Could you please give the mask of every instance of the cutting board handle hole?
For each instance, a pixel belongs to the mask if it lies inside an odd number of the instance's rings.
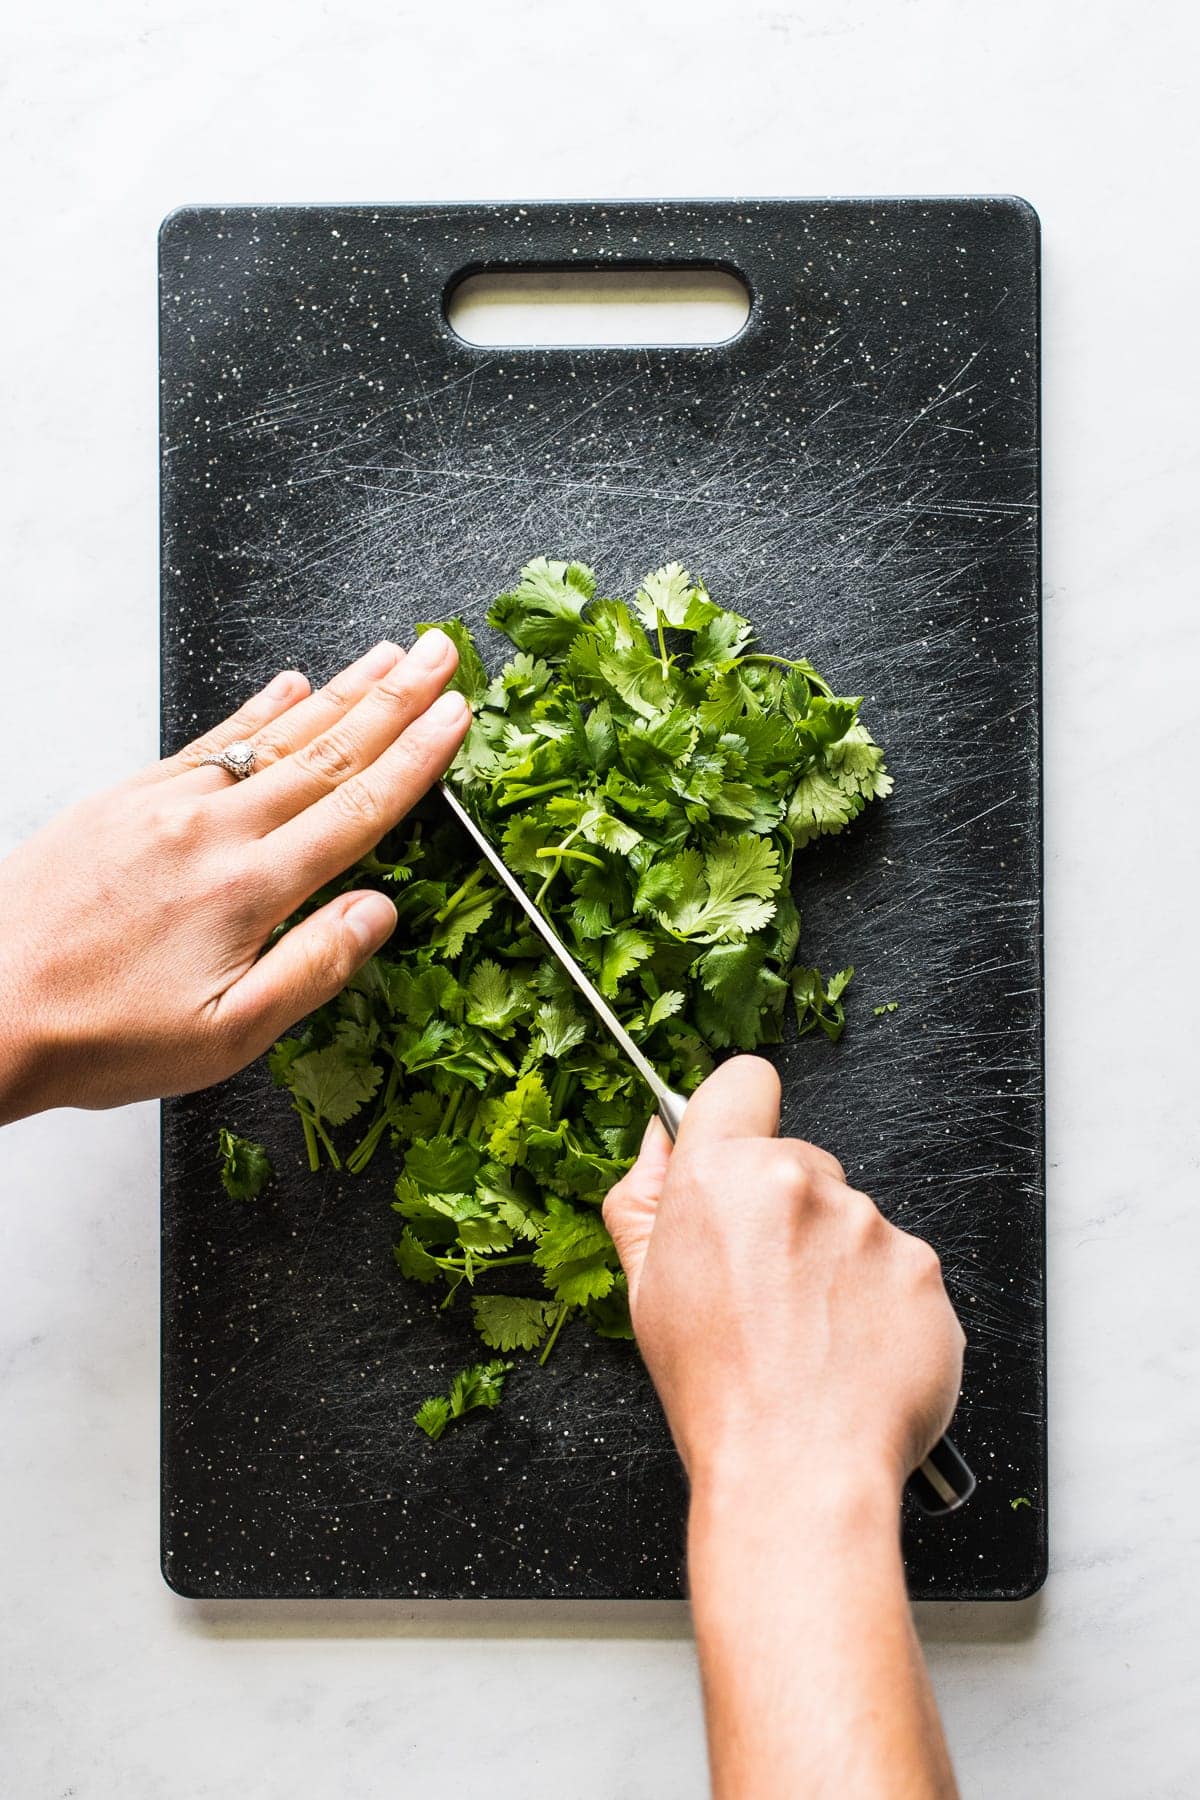
[[[700,346],[727,343],[743,330],[751,311],[751,293],[745,280],[733,270],[712,265],[678,264],[650,268],[626,264],[621,267],[525,267],[462,272],[447,286],[444,308],[449,327],[464,341],[477,347],[641,347]]]

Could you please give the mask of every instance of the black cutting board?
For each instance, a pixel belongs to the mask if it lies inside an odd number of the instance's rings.
[[[166,221],[161,242],[163,743],[170,751],[290,661],[321,679],[379,637],[458,610],[476,625],[523,560],[541,551],[594,564],[604,591],[628,592],[646,569],[678,556],[780,652],[810,655],[842,691],[862,692],[897,786],[848,833],[799,854],[805,961],[858,967],[844,1041],[784,1046],[785,1129],[826,1143],[893,1218],[933,1239],[970,1339],[955,1437],[980,1478],[971,1503],[948,1521],[905,1520],[910,1583],[916,1597],[1018,1597],[1039,1584],[1045,1568],[1044,1200],[1040,857],[1038,227],[1025,203],[1008,198],[183,210]],[[566,1333],[546,1371],[522,1364],[500,1410],[430,1446],[410,1423],[415,1405],[479,1352],[465,1308],[447,1314],[393,1271],[388,1155],[359,1180],[307,1174],[295,1116],[257,1068],[220,1089],[165,1104],[163,1115],[163,1560],[169,1582],[193,1596],[674,1596],[681,1591],[683,1484],[650,1385],[631,1347]],[[507,350],[469,348],[446,325],[445,291],[461,271],[505,264],[656,264],[669,259],[740,269],[754,298],[747,328],[725,347]],[[215,1134],[226,1122],[267,1142],[279,1177],[256,1204],[229,1203],[217,1182]]]

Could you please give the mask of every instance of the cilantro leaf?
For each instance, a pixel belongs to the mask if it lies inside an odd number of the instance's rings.
[[[595,576],[584,564],[560,562],[538,557],[524,566],[517,588],[498,597],[488,612],[488,623],[505,633],[521,649],[540,655],[563,653],[569,646],[582,626],[581,611],[595,592]]]
[[[434,1441],[441,1437],[449,1424],[474,1410],[495,1408],[499,1403],[510,1364],[502,1359],[474,1365],[463,1370],[454,1377],[448,1395],[432,1397],[423,1402],[414,1416],[414,1423]]]
[[[722,836],[700,857],[698,852],[685,852],[663,871],[671,880],[665,892],[666,903],[655,908],[657,918],[680,937],[706,942],[742,936],[762,928],[775,914],[774,896],[781,884],[778,850],[770,841],[751,835],[738,838]]]
[[[541,1345],[558,1310],[552,1301],[496,1295],[475,1296],[472,1302],[472,1313],[476,1328],[484,1342],[492,1348],[505,1351],[516,1349],[533,1350]]]
[[[336,1126],[347,1123],[374,1094],[379,1085],[382,1073],[377,1064],[364,1060],[342,1046],[334,1044],[323,1049],[310,1051],[294,1060],[286,1071],[286,1083],[294,1098],[326,1124]]]
[[[218,1135],[218,1153],[222,1185],[231,1199],[245,1201],[258,1197],[272,1177],[273,1169],[265,1149],[261,1144],[237,1135],[225,1128],[221,1128]]]

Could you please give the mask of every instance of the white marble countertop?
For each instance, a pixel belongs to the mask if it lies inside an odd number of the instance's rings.
[[[438,10],[372,0],[83,4],[62,0],[4,36],[3,528],[2,847],[78,793],[153,755],[156,729],[155,226],[177,202],[627,195],[1020,192],[1039,206],[1046,231],[1046,644],[1052,1575],[1042,1597],[1014,1607],[924,1609],[920,1621],[966,1793],[993,1796],[1190,1796],[1199,1792],[1200,1372],[1196,932],[1198,845],[1190,756],[1197,726],[1198,622],[1194,551],[1196,246],[1191,78],[1200,34],[1187,8],[1019,1],[990,13],[939,0],[893,6],[613,0],[604,8],[530,0]],[[52,1115],[9,1129],[0,1143],[0,1543],[0,1791],[18,1800],[427,1795],[627,1800],[704,1791],[694,1659],[681,1609],[186,1604],[157,1574],[157,1139],[153,1109]]]

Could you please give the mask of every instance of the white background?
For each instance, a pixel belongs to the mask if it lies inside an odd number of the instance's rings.
[[[1046,667],[1053,1571],[1042,1599],[1012,1608],[927,1609],[920,1620],[966,1793],[993,1796],[1194,1796],[1200,1789],[1197,1587],[1200,1450],[1197,825],[1196,334],[1195,10],[1191,5],[900,0],[891,5],[537,0],[430,6],[370,0],[50,4],[11,9],[0,33],[0,152],[3,186],[0,764],[5,848],[77,793],[153,756],[156,732],[155,226],[179,202],[1018,191],[1042,212],[1046,254]],[[6,1131],[0,1144],[0,1790],[15,1799],[477,1795],[619,1800],[702,1793],[705,1779],[693,1656],[681,1611],[329,1606],[193,1607],[170,1596],[157,1575],[156,1114],[145,1106],[109,1116],[54,1114]]]

